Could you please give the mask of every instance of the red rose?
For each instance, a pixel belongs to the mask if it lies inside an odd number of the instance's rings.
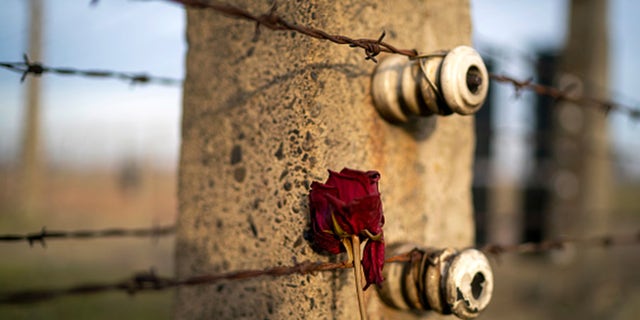
[[[379,241],[369,240],[365,245],[362,263],[366,279],[366,284],[363,290],[366,290],[369,285],[373,283],[379,286],[384,279],[382,275],[382,271],[385,259],[385,246],[383,237],[381,236]]]
[[[309,197],[312,228],[315,246],[319,249],[334,254],[345,252],[345,239],[357,236],[356,240],[367,241],[362,262],[366,279],[365,290],[371,283],[380,284],[383,280],[381,273],[384,263],[384,242],[382,228],[384,221],[378,183],[381,174],[375,171],[364,172],[345,168],[339,173],[329,170],[329,178],[325,184],[316,182],[312,183]],[[359,247],[352,250],[360,250]],[[354,265],[359,262],[354,261]]]

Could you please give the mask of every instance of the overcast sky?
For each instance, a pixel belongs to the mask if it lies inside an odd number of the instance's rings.
[[[134,85],[116,80],[98,80],[50,75],[43,77],[43,136],[47,159],[53,165],[89,166],[97,165],[114,167],[126,159],[145,159],[169,169],[176,165],[179,151],[179,137],[181,88],[152,85]],[[137,72],[145,71],[156,75],[183,78],[186,45],[184,36],[185,18],[182,7],[158,1],[103,0],[96,6],[88,5],[89,1],[45,0],[44,62],[48,65]],[[498,71],[527,79],[533,74],[526,57],[540,48],[561,47],[566,35],[567,2],[560,0],[471,0],[475,40],[479,48],[487,44],[503,49]],[[640,99],[640,82],[635,75],[640,74],[640,65],[637,56],[640,51],[640,21],[634,15],[640,12],[640,1],[619,0],[611,2],[610,18],[611,26],[611,87],[614,100],[637,106]],[[19,82],[19,75],[0,69],[0,163],[14,162],[20,141],[24,88]],[[0,4],[0,61],[17,61],[27,49],[27,0],[3,0]],[[636,163],[640,163],[640,144],[635,142],[640,133],[640,127],[624,117],[613,116],[611,130],[617,151],[634,155]],[[498,123],[526,133],[529,126],[528,115],[530,111],[523,107],[513,107],[501,111],[497,117]],[[499,95],[512,106],[524,106],[527,96],[516,99],[512,92],[505,90]],[[526,152],[527,145],[516,144],[502,157],[517,157]]]
[[[138,158],[170,168],[176,165],[179,141],[181,88],[152,85],[134,85],[120,81],[48,75],[43,77],[43,136],[47,160],[54,165],[92,166],[97,165],[118,166],[122,160]],[[183,8],[168,3],[119,0],[103,0],[96,6],[90,6],[88,1],[44,0],[45,8],[44,61],[47,65],[91,69],[103,69],[150,73],[154,75],[182,78],[184,71],[184,55],[186,48],[184,36],[185,20]],[[19,75],[0,70],[0,161],[14,160],[20,139],[24,89],[19,82]],[[27,24],[28,10],[26,0],[2,0],[0,7],[0,61],[18,61],[27,47],[28,28]]]

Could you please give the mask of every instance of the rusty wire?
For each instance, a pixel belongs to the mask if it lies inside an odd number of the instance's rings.
[[[582,96],[575,96],[566,91],[557,88],[536,83],[531,80],[522,81],[505,75],[491,73],[490,76],[492,80],[513,85],[516,93],[526,90],[531,91],[538,95],[547,96],[559,101],[569,102],[585,106],[590,106],[598,108],[606,114],[612,111],[617,111],[626,114],[634,120],[640,120],[640,109],[610,101]]]
[[[55,231],[49,231],[43,227],[41,231],[33,233],[21,234],[8,234],[0,235],[0,242],[20,242],[27,241],[31,247],[35,243],[40,243],[44,248],[47,239],[84,239],[107,238],[130,237],[155,237],[171,235],[175,233],[175,225],[167,225],[167,226],[148,228],[133,228],[129,229],[119,228],[115,228],[96,230]]]
[[[259,15],[253,14],[242,8],[229,4],[199,0],[164,0],[192,8],[213,10],[228,17],[255,22],[256,26],[255,36],[259,36],[260,26],[277,31],[292,31],[321,40],[326,40],[338,44],[344,44],[365,50],[365,59],[377,62],[377,56],[382,52],[402,55],[414,59],[420,55],[416,49],[401,49],[383,41],[385,34],[384,30],[377,39],[355,39],[347,36],[329,33],[320,29],[302,25],[289,21],[277,14],[277,5],[276,1],[268,13]],[[144,73],[131,73],[103,70],[81,70],[69,68],[56,68],[29,61],[28,57],[24,55],[24,62],[0,62],[0,66],[16,72],[22,73],[21,82],[30,74],[38,76],[44,73],[54,73],[66,75],[76,75],[88,77],[107,78],[114,78],[129,81],[135,84],[155,83],[167,85],[180,85],[183,80],[170,78],[151,76]],[[564,101],[598,108],[607,114],[611,111],[617,111],[627,115],[635,120],[640,120],[640,109],[607,100],[583,96],[575,96],[570,93],[554,87],[535,83],[530,80],[519,80],[505,75],[490,73],[491,79],[497,82],[512,84],[517,94],[523,90],[532,91],[538,95],[551,97],[558,101]],[[90,4],[95,4],[99,1],[93,0]]]
[[[378,39],[355,39],[342,35],[330,34],[322,30],[308,26],[304,26],[291,22],[276,14],[277,7],[275,2],[268,14],[255,15],[239,7],[229,4],[199,0],[164,0],[195,8],[212,10],[232,18],[242,19],[255,22],[257,36],[261,25],[272,30],[283,30],[294,31],[304,35],[323,40],[327,40],[337,44],[347,44],[351,47],[357,47],[365,50],[365,59],[377,62],[376,56],[382,52],[402,55],[412,58],[420,57],[418,51],[414,49],[400,49],[388,43],[382,41],[385,35],[384,31]],[[560,101],[572,102],[577,104],[598,107],[604,112],[618,111],[626,114],[635,120],[640,120],[640,109],[605,100],[588,97],[575,97],[557,88],[534,83],[530,80],[523,81],[506,76],[493,73],[489,75],[493,81],[512,84],[517,93],[523,90],[531,91],[539,95],[548,96]]]
[[[264,27],[273,30],[282,30],[293,31],[317,39],[330,41],[336,44],[348,45],[355,48],[362,48],[365,52],[365,59],[377,62],[376,56],[382,52],[404,55],[410,57],[415,57],[419,53],[414,49],[399,49],[392,45],[383,41],[385,34],[384,30],[377,39],[356,39],[346,36],[329,33],[319,29],[291,22],[276,14],[277,8],[277,2],[274,2],[269,12],[265,14],[257,15],[251,13],[239,7],[229,4],[214,2],[210,2],[199,0],[164,0],[166,1],[173,2],[194,8],[205,9],[210,9],[229,17],[252,21],[256,23],[256,35],[259,34],[260,27]]]
[[[2,293],[0,295],[0,304],[25,304],[41,302],[65,296],[83,295],[117,291],[121,291],[131,294],[148,291],[158,291],[178,287],[211,284],[225,280],[231,281],[248,279],[266,276],[278,277],[296,274],[302,275],[317,272],[351,268],[353,264],[345,261],[333,263],[329,262],[315,262],[307,261],[287,266],[280,266],[263,269],[244,270],[213,274],[203,274],[181,279],[157,276],[153,270],[146,272],[137,273],[128,279],[111,283],[90,283],[71,286],[66,288],[30,290]],[[389,263],[395,262],[408,261],[415,257],[419,252],[415,250],[408,253],[395,256],[385,260]]]
[[[0,62],[0,66],[11,71],[17,72],[22,74],[21,79],[22,83],[28,75],[39,76],[46,73],[50,73],[62,75],[71,75],[95,78],[112,78],[127,81],[133,84],[148,84],[153,83],[162,85],[173,86],[181,85],[182,80],[173,78],[153,76],[143,73],[134,73],[104,70],[83,70],[71,68],[55,67],[46,66],[39,62],[32,62],[25,53],[22,62]]]
[[[514,253],[521,254],[546,252],[556,250],[562,250],[570,246],[576,245],[581,245],[589,247],[601,247],[605,248],[617,246],[623,246],[627,245],[640,244],[640,229],[634,233],[625,234],[607,235],[581,238],[573,237],[569,237],[546,240],[539,242],[528,242],[512,245],[488,244],[478,248],[480,250],[488,254],[494,255],[498,255],[506,253]]]
[[[211,284],[223,281],[237,281],[267,276],[276,277],[286,276],[294,274],[305,274],[351,268],[353,264],[347,261],[339,262],[315,262],[307,261],[286,266],[279,266],[260,269],[239,270],[221,273],[203,274],[181,279],[157,276],[153,270],[135,274],[131,277],[121,281],[110,283],[91,283],[76,285],[65,288],[29,290],[0,293],[0,304],[25,304],[41,302],[65,296],[83,295],[117,291],[133,294],[140,292],[157,291],[179,287]],[[569,238],[545,241],[538,243],[525,243],[514,245],[501,245],[491,244],[478,248],[487,254],[496,255],[508,253],[516,253],[520,254],[564,249],[571,244],[581,244],[586,246],[605,247],[640,244],[640,231],[633,234],[610,235],[587,238]],[[408,252],[387,258],[384,262],[391,263],[414,261],[420,258],[424,251],[414,249]]]

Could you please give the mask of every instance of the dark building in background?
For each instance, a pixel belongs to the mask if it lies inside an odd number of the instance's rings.
[[[514,211],[507,214],[521,216],[515,218],[523,220],[511,227],[518,228],[516,239],[525,242],[537,242],[545,239],[551,198],[550,181],[553,167],[552,158],[553,147],[552,140],[553,120],[554,114],[550,109],[556,101],[549,97],[540,95],[535,95],[532,124],[532,134],[523,140],[531,150],[530,158],[525,160],[531,164],[531,171],[524,181],[524,186],[519,186],[515,192],[517,196]],[[493,114],[497,108],[495,96],[495,86],[491,86],[486,102],[476,114],[476,142],[474,176],[472,191],[476,225],[476,244],[481,245],[491,241],[488,232],[496,231],[489,224],[501,217],[492,217],[492,210],[496,207],[491,204],[492,198],[513,196],[514,193],[505,192],[497,187],[491,172],[494,153],[495,133],[497,132]],[[543,51],[538,54],[536,60],[536,82],[546,85],[553,85],[557,73],[559,57],[556,51]],[[484,58],[489,72],[493,72],[496,64],[489,58]]]
[[[472,189],[476,231],[475,236],[476,244],[481,245],[487,243],[489,201],[489,197],[492,151],[492,142],[493,118],[495,88],[490,86],[485,102],[481,109],[475,115],[475,124],[476,146],[474,156],[474,175]],[[487,69],[490,73],[494,71],[494,62],[489,58],[483,57]]]
[[[552,97],[540,95],[535,95],[534,107],[532,111],[535,116],[533,132],[529,141],[532,149],[531,156],[532,169],[526,180],[526,186],[524,191],[523,204],[524,220],[522,226],[522,242],[538,242],[543,240],[546,235],[545,230],[548,225],[548,215],[550,211],[551,191],[550,186],[553,164],[553,151],[552,138],[554,113],[551,109],[555,101]],[[556,51],[544,51],[537,54],[536,67],[537,82],[543,85],[553,86],[558,69],[559,56]]]

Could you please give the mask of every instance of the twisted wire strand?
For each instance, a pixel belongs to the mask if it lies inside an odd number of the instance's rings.
[[[149,75],[145,73],[134,73],[106,70],[86,70],[64,67],[53,67],[45,65],[39,62],[32,62],[25,53],[22,62],[0,62],[0,67],[22,74],[20,81],[23,82],[28,75],[39,76],[48,73],[62,75],[71,75],[92,78],[112,78],[127,81],[133,84],[148,84],[152,83],[169,86],[177,86],[182,84],[182,80],[166,77],[161,77]]]
[[[44,227],[38,232],[23,234],[8,234],[0,235],[0,242],[27,242],[32,247],[34,243],[38,243],[45,248],[47,239],[72,239],[81,240],[101,238],[143,237],[156,237],[173,235],[176,229],[174,225],[167,225],[167,226],[147,228],[113,228],[97,230],[51,231]]]

